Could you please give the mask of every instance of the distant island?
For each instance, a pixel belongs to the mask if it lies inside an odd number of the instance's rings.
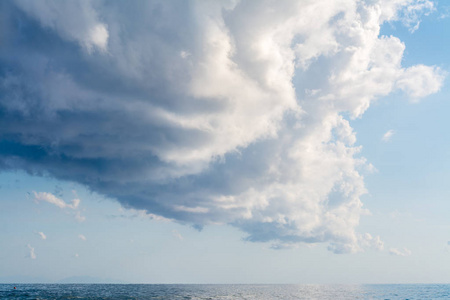
[[[125,284],[126,282],[109,278],[103,278],[88,276],[75,276],[67,277],[63,279],[55,281],[56,280],[50,280],[46,278],[27,276],[5,276],[0,278],[0,283],[30,283],[63,284],[97,284],[95,283],[102,284]]]

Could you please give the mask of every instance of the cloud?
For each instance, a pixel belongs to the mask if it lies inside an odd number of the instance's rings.
[[[397,82],[397,87],[406,92],[410,97],[412,101],[417,101],[419,99],[436,92],[440,90],[446,73],[435,67],[431,67],[422,65],[416,65],[418,66],[413,66],[403,71]]]
[[[450,6],[441,6],[439,10],[440,15],[439,15],[438,19],[441,20],[445,19],[450,17]]]
[[[61,2],[46,0],[40,3],[30,0],[19,0],[15,3],[31,17],[37,20],[45,27],[54,30],[64,39],[77,42],[89,52],[95,48],[106,52],[109,34],[106,25],[98,20],[97,13],[89,1],[75,2]]]
[[[87,240],[85,236],[83,234],[79,234],[78,237],[79,238],[84,241],[86,241]]]
[[[211,224],[229,224],[246,232],[248,241],[271,243],[274,248],[303,243],[327,243],[331,251],[342,253],[380,247],[381,240],[356,231],[361,216],[367,213],[359,197],[366,193],[363,176],[371,166],[361,155],[349,119],[362,116],[373,101],[399,89],[415,100],[440,90],[445,75],[438,67],[421,65],[404,68],[401,64],[405,45],[396,37],[379,35],[382,23],[398,20],[414,27],[430,10],[429,1],[414,0],[371,0],[309,1],[173,2],[155,0],[129,3],[24,1],[2,1],[0,11],[3,42],[0,58],[0,169],[22,169],[32,174],[50,176],[83,184],[90,189],[120,202],[124,207],[199,228]],[[64,207],[75,206],[47,193],[36,193],[42,200]]]
[[[118,210],[120,214],[116,215],[110,215],[107,217],[112,218],[121,218],[132,219],[139,218],[153,220],[160,222],[168,222],[175,221],[172,219],[164,218],[164,217],[157,215],[152,214],[143,209],[139,210],[131,208],[123,209],[125,208],[121,207]]]
[[[403,1],[404,2],[408,2],[411,4],[406,6],[400,11],[402,23],[409,28],[409,31],[413,33],[415,31],[419,28],[421,16],[424,15],[428,15],[434,11],[435,11],[435,6],[433,1],[427,0],[412,1]]]
[[[176,238],[180,240],[183,240],[184,239],[182,235],[176,230],[172,230],[172,235]]]
[[[36,193],[38,192],[33,191],[35,201],[39,202],[40,201],[44,201],[52,204],[58,207],[63,209],[68,208],[73,210],[77,210],[78,209],[81,202],[81,200],[77,198],[72,200],[71,204],[66,203],[65,201],[61,199],[50,193],[42,192]],[[80,211],[76,211],[74,215],[76,220],[79,222],[82,222],[86,220],[86,217],[82,216]]]
[[[33,191],[35,201],[44,201],[52,204],[60,208],[64,208],[77,209],[80,203],[80,199],[76,199],[72,200],[72,204],[68,204],[61,199],[57,198],[57,197],[50,193],[42,192],[38,192]]]
[[[391,255],[400,256],[409,256],[413,253],[408,249],[407,248],[399,249],[395,248],[391,248],[390,247],[389,252]]]
[[[390,141],[390,140],[395,133],[395,131],[391,129],[392,130],[388,130],[384,135],[383,134],[382,141],[386,142]]]
[[[35,248],[33,248],[29,243],[27,246],[30,252],[29,253],[29,257],[32,259],[36,259],[37,257],[35,253]]]
[[[36,232],[41,238],[42,240],[46,240],[47,238],[47,236],[42,232]]]
[[[82,214],[78,211],[77,213],[76,211],[75,218],[78,222],[84,222],[86,219],[86,217],[81,215]]]

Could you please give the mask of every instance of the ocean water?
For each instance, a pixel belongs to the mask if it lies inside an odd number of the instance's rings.
[[[431,285],[427,284],[395,285],[275,285],[184,285],[128,284],[7,284],[0,284],[0,299],[253,299],[358,299],[450,299],[450,285],[442,284]]]

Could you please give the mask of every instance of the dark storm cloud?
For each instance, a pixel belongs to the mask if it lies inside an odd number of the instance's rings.
[[[404,7],[397,2],[380,10],[375,9],[377,4],[346,0],[330,5],[329,1],[303,4],[296,1],[272,2],[241,2],[135,1],[131,3],[98,1],[90,2],[26,1],[0,2],[0,167],[5,170],[22,169],[34,175],[48,175],[64,180],[79,182],[95,191],[117,200],[125,207],[137,209],[200,228],[206,224],[228,223],[248,233],[247,241],[274,242],[273,248],[285,248],[301,243],[329,242],[333,252],[355,252],[367,247],[380,248],[381,240],[354,232],[363,211],[359,197],[366,192],[361,172],[367,165],[358,153],[352,128],[342,114],[361,115],[373,99],[399,88],[418,98],[438,90],[443,78],[438,68],[422,66],[403,69],[400,64],[404,45],[395,37],[379,37],[379,24],[397,16],[391,13]],[[358,26],[353,23],[356,17],[362,21]]]

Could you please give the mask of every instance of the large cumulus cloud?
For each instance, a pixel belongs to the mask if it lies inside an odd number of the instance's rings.
[[[136,1],[130,3],[103,1],[23,1],[1,1],[0,94],[0,168],[5,169],[23,169],[33,174],[47,174],[63,180],[80,182],[95,191],[116,199],[125,206],[196,226],[221,223],[231,224],[247,232],[249,241],[272,242],[275,249],[302,243],[326,242],[333,252],[355,252],[367,247],[383,247],[380,239],[367,233],[357,233],[355,229],[364,210],[360,198],[366,191],[362,174],[370,165],[359,155],[355,135],[347,119],[361,116],[373,101],[399,88],[416,100],[440,89],[444,74],[436,67],[420,65],[407,68],[400,66],[405,45],[395,36],[380,36],[380,25],[384,22],[400,19],[415,31],[421,16],[433,10],[432,2],[422,0],[254,1]]]

